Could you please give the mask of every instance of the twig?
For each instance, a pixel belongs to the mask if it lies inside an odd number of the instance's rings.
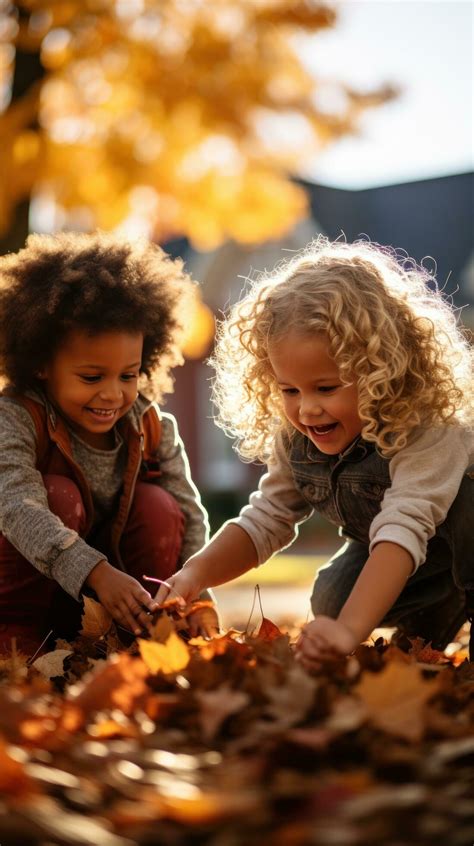
[[[257,584],[254,589],[254,592],[252,605],[249,617],[244,631],[244,635],[247,635],[248,631],[248,628],[252,617],[255,605],[257,592],[259,586]]]
[[[177,598],[181,600],[185,605],[186,603],[183,596],[177,592],[172,585],[168,582],[155,577],[151,577],[143,574],[142,578],[146,581],[157,583],[165,586],[171,591],[176,594]]]
[[[264,618],[265,620],[265,615],[263,609],[261,598],[260,588],[259,584],[256,584],[256,590],[258,598],[261,613],[262,617],[262,622]]]
[[[29,666],[32,664],[38,653],[42,648],[45,643],[53,632],[53,630],[50,630],[32,657],[27,660],[26,664]]]

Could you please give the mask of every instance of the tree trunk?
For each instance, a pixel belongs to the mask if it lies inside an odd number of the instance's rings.
[[[12,87],[11,103],[24,96],[31,86],[43,77],[44,70],[41,64],[39,52],[27,52],[17,49],[15,59],[15,68]],[[29,214],[30,200],[28,198],[19,202],[14,212],[9,230],[0,238],[0,254],[16,251],[23,246],[29,231]],[[20,17],[26,16],[24,12],[20,12]]]

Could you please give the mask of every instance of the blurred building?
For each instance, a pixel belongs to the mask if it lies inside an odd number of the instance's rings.
[[[218,317],[238,298],[246,279],[263,270],[269,270],[293,251],[297,251],[321,232],[333,240],[343,234],[349,242],[364,234],[372,241],[402,249],[430,270],[436,268],[438,283],[461,311],[461,320],[474,329],[474,309],[473,192],[474,173],[456,175],[363,190],[344,190],[305,182],[310,198],[312,216],[283,239],[248,248],[230,241],[211,253],[198,253],[192,250],[185,239],[163,245],[174,256],[180,255],[185,261],[188,271],[202,283],[204,299]],[[209,381],[212,377],[212,370],[203,362],[190,361],[177,370],[175,391],[165,406],[176,414],[190,460],[194,477],[209,508],[214,529],[243,503],[261,475],[262,467],[242,463],[233,451],[231,442],[213,423]]]

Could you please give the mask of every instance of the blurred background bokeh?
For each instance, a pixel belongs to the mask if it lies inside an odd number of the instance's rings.
[[[146,236],[185,261],[188,271],[202,284],[185,350],[186,364],[176,372],[175,392],[165,406],[176,414],[197,485],[209,510],[213,531],[237,512],[259,480],[263,467],[240,463],[229,440],[214,426],[209,386],[212,373],[205,360],[212,347],[214,322],[238,297],[246,278],[270,267],[320,233],[351,240],[363,234],[374,241],[400,248],[430,268],[460,311],[460,320],[473,327],[474,265],[472,239],[473,205],[473,4],[468,0],[350,0],[338,3],[283,0],[0,0],[0,253],[21,248],[29,231],[91,230],[97,227],[130,236]],[[307,584],[317,563],[337,547],[337,532],[316,518],[306,523],[290,552],[265,569],[272,580]]]

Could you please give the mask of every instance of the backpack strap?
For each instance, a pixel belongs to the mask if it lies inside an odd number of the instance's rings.
[[[46,417],[46,409],[42,404],[24,395],[8,391],[1,392],[6,396],[10,396],[27,410],[33,421],[36,433],[37,444],[36,448],[37,460],[37,466],[40,467],[46,456],[50,445]]]
[[[153,403],[143,416],[142,422],[144,439],[143,448],[143,459],[148,464],[152,464],[157,463],[156,453],[160,444],[162,431],[162,425],[158,407]]]

